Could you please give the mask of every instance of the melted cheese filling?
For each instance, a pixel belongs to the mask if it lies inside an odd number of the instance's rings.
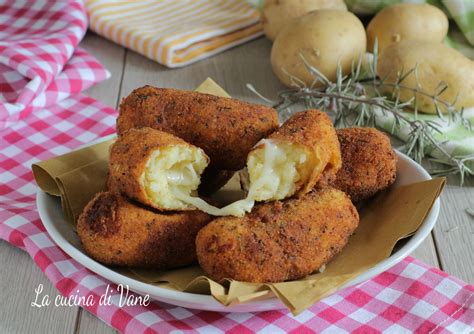
[[[194,197],[184,194],[176,192],[176,196],[181,199],[181,200],[194,206],[200,210],[214,216],[229,216],[243,217],[246,212],[250,212],[254,205],[255,201],[247,198],[234,202],[222,208],[218,208],[211,205],[206,202],[198,197]]]
[[[246,198],[230,204],[222,208],[218,208],[209,204],[199,197],[193,196],[200,183],[200,177],[208,162],[202,150],[183,145],[177,145],[161,150],[155,150],[147,163],[142,179],[142,183],[151,201],[161,207],[173,210],[180,210],[194,208],[215,216],[225,216],[229,215],[240,217],[251,211],[256,201],[280,200],[293,195],[297,189],[297,184],[307,182],[310,173],[308,152],[305,147],[281,141],[277,142],[265,139],[258,144],[258,148],[251,152],[247,161],[247,165],[250,181],[250,187]]]
[[[271,140],[265,139],[258,144],[258,148],[251,152],[247,161],[247,165],[250,181],[250,185],[248,197],[256,201],[279,200],[292,196],[297,190],[297,184],[303,184],[307,182],[310,176],[310,169],[307,165],[311,162],[309,156],[307,149],[303,146],[281,141],[275,142]]]
[[[163,149],[155,150],[147,162],[142,178],[142,184],[150,200],[159,207],[175,210],[189,209],[189,203],[176,197],[175,194],[177,192],[189,195],[197,189],[200,183],[200,175],[204,170],[208,163],[207,159],[203,151],[186,145],[177,145]]]
[[[142,184],[149,199],[159,207],[174,210],[179,210],[195,208],[215,216],[224,216],[229,215],[242,217],[246,212],[250,212],[255,202],[248,199],[244,199],[230,204],[222,208],[218,208],[209,204],[199,197],[192,196],[200,184],[200,176],[206,167],[208,162],[202,150],[183,145],[176,145],[165,149],[154,151],[147,162],[144,172],[141,179]]]

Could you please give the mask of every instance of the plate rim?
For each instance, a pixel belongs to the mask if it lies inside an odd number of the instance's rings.
[[[128,285],[131,290],[141,294],[150,294],[152,299],[163,298],[168,303],[178,302],[182,304],[206,304],[206,307],[201,309],[216,310],[222,312],[243,312],[229,309],[234,307],[226,306],[220,303],[211,295],[207,295],[171,290],[125,276],[96,261],[70,243],[56,228],[48,212],[48,202],[54,200],[54,196],[47,194],[37,187],[36,196],[36,205],[41,220],[47,232],[56,245],[73,259],[94,273],[116,284]],[[334,293],[348,287],[362,283],[383,272],[395,265],[408,256],[426,239],[434,227],[439,216],[440,206],[440,197],[438,197],[423,222],[413,236],[399,250],[339,288]],[[266,305],[272,305],[269,309],[280,309],[285,307],[277,297],[238,304],[248,309],[256,308],[260,309]],[[397,157],[414,166],[422,175],[425,180],[433,179],[423,167],[401,152],[395,150]],[[111,139],[115,135],[109,135],[82,147],[87,146]],[[192,309],[192,306],[185,306]]]

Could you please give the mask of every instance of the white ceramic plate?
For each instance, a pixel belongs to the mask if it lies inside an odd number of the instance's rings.
[[[195,309],[225,312],[255,312],[259,311],[281,309],[286,307],[276,298],[250,302],[226,307],[215,300],[212,296],[174,291],[149,284],[127,277],[112,269],[97,262],[85,254],[82,248],[78,237],[65,220],[63,216],[59,199],[45,193],[38,189],[37,194],[37,205],[40,216],[47,231],[60,248],[77,261],[92,271],[117,284],[128,285],[130,289],[140,294],[149,294],[151,298],[174,305]],[[361,283],[377,275],[395,265],[412,252],[429,235],[437,220],[440,208],[440,199],[438,198],[422,225],[414,235],[388,258],[346,284],[345,287]],[[394,187],[430,179],[430,175],[419,165],[405,155],[398,152],[398,176]]]

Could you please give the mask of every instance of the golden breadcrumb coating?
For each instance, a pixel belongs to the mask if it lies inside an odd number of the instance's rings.
[[[333,188],[323,188],[311,192],[301,197],[256,205],[252,212],[241,218],[229,217],[217,218],[200,231],[196,239],[196,248],[198,260],[206,275],[217,281],[227,278],[249,282],[278,282],[302,278],[314,272],[340,252],[358,225],[359,217],[356,209],[346,194]]]
[[[208,164],[208,159],[203,150],[185,142],[181,139],[165,132],[146,127],[138,129],[131,129],[118,138],[111,148],[109,162],[109,186],[113,185],[121,193],[132,199],[149,206],[162,210],[194,210],[193,206],[178,198],[178,193],[189,195],[198,188],[200,181],[200,176]]]
[[[195,238],[198,231],[210,221],[212,217],[200,211],[189,211],[160,213],[131,202],[116,193],[108,192],[103,192],[96,195],[85,207],[77,222],[77,232],[87,254],[103,264],[110,265],[159,269],[165,269],[179,267],[191,264],[196,261],[195,244]]]
[[[267,136],[279,127],[278,115],[274,109],[260,105],[247,103],[234,99],[215,96],[196,92],[147,86],[133,90],[121,103],[117,123],[117,131],[120,136],[130,128],[141,127],[150,127],[171,133],[181,138],[187,142],[202,148],[211,159],[211,167],[220,170],[238,170],[244,167],[248,153],[259,140]]]
[[[324,173],[328,178],[334,176],[341,166],[341,158],[339,144],[335,130],[331,121],[326,113],[316,110],[308,110],[295,114],[283,124],[281,128],[259,143],[249,155],[247,165],[250,180],[249,197],[257,201],[274,200],[280,200],[295,195],[301,196],[310,191]]]
[[[337,132],[341,147],[342,161],[342,167],[337,174],[335,180],[327,182],[330,185],[347,193],[355,203],[371,197],[380,191],[385,189],[394,183],[397,173],[397,157],[390,143],[389,137],[377,129],[371,128],[346,128],[344,129],[338,129]]]

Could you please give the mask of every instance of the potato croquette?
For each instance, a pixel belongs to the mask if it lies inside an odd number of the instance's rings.
[[[171,133],[196,146],[202,148],[211,159],[211,167],[220,170],[239,170],[244,167],[248,153],[259,140],[267,136],[279,127],[278,115],[274,109],[260,105],[247,103],[235,99],[188,91],[147,86],[135,90],[121,102],[117,124],[117,131],[120,136],[130,128],[141,127],[150,127]]]
[[[251,151],[248,157],[247,165],[250,182],[249,197],[257,201],[279,200],[295,195],[303,195],[312,189],[323,173],[327,175],[335,175],[341,166],[341,157],[338,139],[332,123],[326,113],[316,110],[308,110],[297,113],[285,122],[282,127],[265,139],[259,142],[255,149]]]
[[[199,211],[188,211],[168,213],[159,213],[130,202],[118,194],[109,192],[103,192],[96,195],[87,205],[78,219],[77,232],[87,254],[99,262],[110,265],[159,269],[166,269],[179,267],[191,264],[196,261],[195,244],[196,233],[211,220],[211,216]]]
[[[109,161],[109,172],[108,187],[131,199],[159,210],[193,210],[198,209],[215,216],[222,216],[229,215],[242,216],[253,208],[253,201],[243,201],[232,203],[222,208],[218,208],[195,196],[199,185],[201,176],[208,163],[208,158],[202,149],[187,143],[169,133],[145,127],[143,128],[133,128],[123,134],[111,147]]]
[[[313,191],[299,198],[294,198],[283,201],[275,201],[256,205],[252,212],[241,218],[223,217],[215,219],[199,232],[196,239],[196,250],[199,263],[206,274],[214,280],[219,281],[226,278],[249,282],[279,282],[302,278],[314,272],[333,258],[347,244],[349,237],[358,225],[359,217],[356,209],[347,194],[332,188],[321,188]]]
[[[209,160],[203,150],[187,143],[181,139],[168,133],[150,128],[143,128],[139,129],[131,129],[122,135],[111,147],[109,161],[109,168],[110,176],[119,192],[134,200],[146,205],[162,210],[194,210],[193,206],[179,198],[179,195],[188,196],[197,189],[200,183],[200,176],[206,167]]]
[[[397,157],[390,143],[388,136],[381,132],[373,128],[347,128],[343,129],[338,129],[337,132],[341,147],[342,161],[342,167],[337,174],[335,180],[328,184],[347,193],[355,203],[373,196],[378,192],[390,186],[395,181],[397,172]]]

